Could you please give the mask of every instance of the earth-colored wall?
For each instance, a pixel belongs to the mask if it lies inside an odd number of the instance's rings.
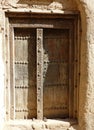
[[[94,130],[94,0],[34,0],[0,0],[0,127],[2,127],[2,125],[5,119],[4,102],[4,98],[5,78],[5,63],[4,59],[5,50],[3,46],[5,42],[5,37],[4,39],[5,33],[5,17],[4,12],[7,11],[11,10],[18,11],[27,11],[29,10],[37,12],[48,12],[52,11],[60,13],[64,13],[64,11],[75,10],[79,10],[81,14],[81,28],[82,26],[81,35],[81,47],[80,54],[81,52],[80,69],[80,76],[79,95],[79,116],[78,118],[79,130]]]
[[[79,130],[93,130],[94,128],[94,95],[94,62],[94,27],[93,29],[94,23],[94,1],[92,0],[91,1],[87,0],[82,0],[80,1],[76,0],[78,4],[78,7],[81,13],[82,32],[81,41],[81,66],[80,71],[81,75],[80,80],[79,99]]]

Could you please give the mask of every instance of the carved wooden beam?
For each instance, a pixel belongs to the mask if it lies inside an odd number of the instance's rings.
[[[37,29],[37,119],[43,119],[43,29]]]

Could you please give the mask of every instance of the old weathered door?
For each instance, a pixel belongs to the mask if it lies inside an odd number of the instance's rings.
[[[43,119],[43,117],[50,118],[60,118],[77,117],[78,105],[78,97],[79,75],[79,49],[80,49],[79,45],[79,41],[77,35],[79,34],[78,15],[74,14],[70,15],[56,14],[39,14],[33,13],[29,13],[21,13],[21,16],[18,16],[18,13],[14,15],[14,13],[7,14],[5,15],[9,17],[6,22],[10,26],[6,30],[6,40],[8,44],[6,46],[6,55],[7,53],[6,60],[6,113],[7,119],[33,119],[31,118]]]
[[[43,78],[43,82],[40,83],[43,84],[43,116],[49,118],[57,118],[68,117],[69,113],[69,50],[69,32],[68,30],[60,29],[43,29],[43,36],[42,34],[43,40],[43,65],[41,64],[40,68],[43,68],[43,74],[41,75]],[[15,119],[26,119],[33,118],[37,116],[36,112],[37,110],[37,92],[36,88],[37,76],[36,77],[37,71],[36,62],[39,54],[36,51],[37,42],[36,37],[37,33],[36,29],[22,28],[14,29],[14,68],[14,85],[15,87],[14,92],[15,104],[14,102],[15,110]]]
[[[63,118],[72,117],[73,111],[72,107],[73,105],[73,99],[74,80],[74,52],[73,31],[70,25],[70,30],[67,28],[60,26],[60,28],[58,24],[55,24],[55,27],[48,28],[38,27],[26,27],[10,27],[10,30],[12,38],[10,36],[10,91],[11,89],[10,96],[10,115],[11,119],[33,119],[31,118],[43,119],[43,117],[50,118]]]
[[[14,93],[14,103],[15,119],[30,119],[36,117],[36,83],[36,50],[35,33],[35,29],[23,28],[14,29],[14,62],[13,64],[14,68],[13,72],[14,78],[14,88],[15,86]]]
[[[40,105],[41,103],[41,106],[43,102],[43,112],[41,112],[40,115],[43,113],[43,116],[49,118],[59,118],[68,117],[69,115],[69,82],[70,64],[69,66],[71,57],[70,52],[72,48],[70,46],[69,34],[69,30],[65,29],[39,29],[39,34],[37,30],[38,29],[22,28],[15,28],[14,31],[14,43],[13,43],[11,48],[13,48],[13,58],[11,58],[11,59],[13,66],[12,72],[13,74],[13,78],[11,74],[11,76],[13,87],[13,89],[11,89],[13,92],[14,101],[12,101],[14,105],[14,113],[15,119],[27,119],[37,117],[37,112],[42,111]],[[43,86],[43,92],[38,90],[39,91],[36,90]],[[37,39],[44,39],[43,40],[43,42],[38,42]],[[40,32],[43,32],[41,36],[41,38],[40,37]],[[36,63],[37,63],[39,67],[38,69]],[[41,54],[40,51],[44,51]],[[43,57],[43,62],[41,58],[41,57]],[[39,65],[40,61],[42,63]],[[41,67],[41,72],[40,70]],[[41,75],[41,80],[40,78]]]
[[[69,32],[68,30],[52,29],[45,29],[44,32],[44,50],[44,54],[43,75],[44,80],[43,83],[43,103],[44,117],[51,118],[57,118],[68,117],[69,111]]]

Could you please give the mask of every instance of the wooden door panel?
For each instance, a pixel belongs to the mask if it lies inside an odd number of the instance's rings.
[[[44,63],[43,67],[44,81],[43,80],[44,94],[43,92],[44,96],[43,95],[44,103],[43,105],[44,109],[44,116],[48,118],[55,118],[68,117],[69,111],[69,65],[68,67],[69,59],[69,34],[68,30],[62,30],[54,29],[50,30],[50,29],[47,30],[48,29],[44,30]]]
[[[57,84],[58,80],[59,80],[57,76],[59,72],[59,67],[58,67],[58,64],[56,65],[55,64],[50,64],[50,63],[48,63],[48,68],[47,71],[45,71],[45,64],[44,64],[44,71],[46,72],[44,73],[44,76],[46,78],[46,80],[44,80],[44,82],[45,84],[51,85],[51,84]],[[50,72],[51,72],[51,73]],[[49,75],[50,74],[50,75]]]
[[[28,79],[27,81],[28,77],[28,66],[27,65],[19,64],[15,64],[15,82],[16,86],[28,86]]]
[[[58,30],[51,31],[51,30],[45,32],[49,33],[47,35],[44,31],[44,37],[45,41],[44,42],[46,50],[45,48],[44,50],[45,54],[48,53],[49,53],[49,61],[54,61],[52,62],[59,61],[63,62],[68,61],[68,59],[69,55],[67,54],[66,56],[66,52],[68,53],[70,53],[66,51],[68,51],[69,43],[68,45],[69,38],[68,34],[68,30],[65,31],[64,29],[64,32],[60,30],[56,29]],[[54,37],[52,34],[50,33],[54,33]],[[58,34],[59,31],[60,34]],[[52,51],[49,51],[50,50]]]
[[[14,50],[15,54],[14,59],[14,78],[15,96],[15,118],[18,119],[26,119],[36,117],[36,53],[35,36],[35,30],[33,29],[22,29],[16,28],[14,31],[15,38],[14,45]]]
[[[68,72],[68,67],[69,69],[68,63],[61,63],[59,66],[59,77],[58,82],[64,85],[68,85],[68,77],[69,79]]]

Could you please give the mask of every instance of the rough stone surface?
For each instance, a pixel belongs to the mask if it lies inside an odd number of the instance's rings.
[[[66,9],[71,10],[69,9],[73,10],[78,8],[77,7],[76,4],[74,0],[62,0],[64,1],[60,0],[54,0],[56,1],[52,0],[39,0],[41,1],[37,0],[4,0],[1,2],[2,4],[3,5],[16,8],[18,7],[18,8],[22,7],[23,8],[27,8],[42,9],[48,9],[46,10],[51,9],[58,10],[59,9],[63,9],[68,10]]]
[[[76,124],[75,123],[77,122],[74,120],[69,123],[69,121],[67,120],[63,121],[55,120],[47,120],[46,122],[42,121],[35,120],[35,121],[30,120],[28,121],[23,121],[19,120],[21,121],[16,121],[12,122],[14,121],[8,122],[6,122],[6,123],[3,130],[77,130],[77,126],[72,124]],[[70,125],[74,125],[72,126]]]

